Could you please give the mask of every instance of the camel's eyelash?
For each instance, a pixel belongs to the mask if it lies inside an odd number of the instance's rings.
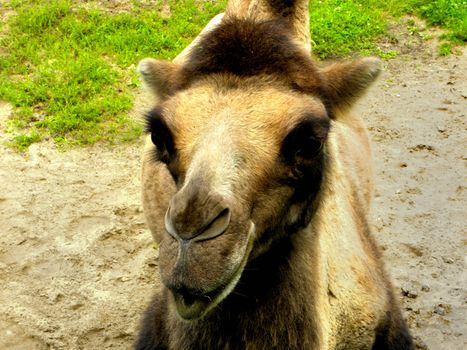
[[[155,154],[155,158],[160,161],[167,163],[171,162],[174,158],[175,154],[175,147],[172,133],[170,129],[157,109],[155,109],[146,114],[146,124],[145,128],[146,132],[150,134],[152,143],[156,146]]]
[[[144,129],[145,133],[150,133],[154,131],[155,121],[158,120],[162,119],[162,115],[159,109],[158,108],[154,108],[148,112],[144,115],[144,125],[145,125]]]
[[[281,150],[282,155],[287,163],[291,163],[295,162],[297,157],[307,159],[311,159],[317,155],[322,151],[322,144],[329,130],[329,118],[317,118],[309,117],[300,122],[286,137],[283,142]]]

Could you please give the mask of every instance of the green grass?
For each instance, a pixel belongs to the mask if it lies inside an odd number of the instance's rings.
[[[440,55],[445,56],[451,54],[455,45],[464,45],[467,41],[467,1],[463,0],[408,0],[404,1],[396,0],[388,0],[384,1],[378,1],[374,4],[394,17],[399,17],[405,14],[409,14],[416,15],[424,19],[429,26],[434,26],[446,29],[446,33],[441,36],[442,42],[439,48]],[[372,0],[369,2],[374,2],[377,0]]]
[[[169,18],[161,17],[162,1],[151,2],[151,6],[143,5],[137,0],[133,0],[127,12],[111,13],[100,10],[86,9],[69,0],[10,0],[8,7],[16,13],[8,22],[0,24],[0,85],[0,100],[5,100],[15,107],[13,115],[8,123],[9,145],[25,150],[31,143],[52,137],[57,144],[91,144],[97,142],[115,143],[134,140],[141,134],[141,125],[128,116],[133,104],[133,95],[139,85],[134,66],[143,57],[173,58],[192,40],[215,14],[223,11],[226,1],[169,0],[171,14]],[[446,55],[452,51],[452,46],[466,42],[466,2],[459,0],[385,0],[328,0],[311,2],[310,6],[312,46],[314,53],[321,59],[352,54],[375,54],[388,58],[397,55],[394,51],[383,52],[376,44],[379,37],[386,35],[388,22],[407,13],[421,16],[430,25],[440,26],[447,29],[439,54]]]
[[[452,53],[453,45],[464,44],[467,40],[467,1],[463,0],[438,0],[434,1],[418,1],[419,10],[417,12],[420,16],[426,19],[429,25],[438,26],[448,29],[448,32],[441,38],[445,40],[440,46],[439,51],[440,55],[447,55]]]
[[[9,123],[9,131],[13,135],[9,143],[21,149],[50,135],[58,144],[91,144],[99,141],[116,142],[133,140],[141,134],[141,126],[127,115],[133,104],[132,94],[138,83],[134,65],[141,59],[148,56],[170,59],[176,56],[199,32],[214,14],[221,12],[223,6],[209,3],[198,5],[196,1],[171,1],[172,16],[168,19],[161,17],[159,6],[153,6],[150,10],[141,8],[135,0],[132,12],[109,15],[102,11],[73,7],[71,1],[61,0],[41,1],[11,1],[10,5],[18,14],[10,19],[8,33],[0,40],[0,47],[5,47],[5,52],[0,53],[0,99],[9,101],[16,109]]]
[[[384,52],[375,44],[378,38],[386,33],[389,21],[407,14],[416,15],[426,20],[427,24],[431,26],[437,26],[448,30],[441,38],[445,40],[440,46],[440,55],[450,54],[454,45],[463,45],[467,40],[467,0],[387,0],[383,1],[377,0],[327,0],[311,2],[310,8],[310,22],[313,51],[319,57],[323,59],[335,56],[341,56],[356,52],[363,54],[375,54],[385,58],[390,58],[397,54],[393,51]]]
[[[382,11],[374,6],[368,6],[365,1],[351,0],[346,1],[338,0],[329,0],[327,1],[316,1],[310,5],[310,25],[312,41],[312,49],[315,55],[323,59],[335,56],[342,56],[355,52],[359,52],[363,54],[386,54],[378,50],[375,42],[377,37],[385,33],[387,22],[383,15]]]
[[[448,30],[446,37],[459,43],[467,41],[467,2],[464,0],[408,0],[404,1],[396,0],[387,0],[379,3],[380,8],[387,10],[395,17],[399,17],[404,14],[408,13],[417,15],[426,20],[427,24],[433,26],[438,26]]]

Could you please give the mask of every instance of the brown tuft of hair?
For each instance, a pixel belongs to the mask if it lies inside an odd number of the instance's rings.
[[[246,77],[263,74],[273,75],[286,81],[291,88],[305,92],[323,95],[322,89],[324,85],[321,74],[309,55],[304,52],[290,37],[290,30],[284,21],[280,19],[261,21],[231,17],[225,19],[219,26],[204,36],[197,46],[192,49],[187,62],[182,68],[177,80],[177,90],[186,88],[193,82],[206,75],[216,73],[230,73],[240,77]]]

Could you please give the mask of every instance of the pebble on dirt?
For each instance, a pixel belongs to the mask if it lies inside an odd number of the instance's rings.
[[[431,289],[428,285],[422,285],[421,290],[425,292],[429,292]]]
[[[450,313],[451,309],[451,305],[442,303],[438,303],[434,308],[434,310],[433,312],[441,316],[445,316],[446,314]]]
[[[443,261],[447,264],[452,264],[454,263],[454,259],[449,257],[443,257]]]
[[[405,285],[401,287],[402,295],[409,298],[414,299],[418,297],[418,293],[413,286],[409,285]]]

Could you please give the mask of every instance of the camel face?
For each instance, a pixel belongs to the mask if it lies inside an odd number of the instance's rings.
[[[299,222],[293,212],[294,205],[308,200],[317,193],[320,184],[323,149],[330,123],[324,104],[316,97],[290,90],[279,81],[266,77],[239,78],[228,74],[216,74],[202,79],[189,88],[170,97],[148,116],[148,127],[152,137],[155,158],[166,164],[176,184],[176,192],[170,200],[164,219],[165,228],[160,247],[160,265],[162,281],[171,292],[179,314],[186,319],[201,317],[230,293],[239,279],[247,261],[265,249],[271,240],[285,233],[286,228]],[[304,187],[302,182],[306,176],[308,183]]]
[[[147,59],[140,63],[139,70],[143,78],[160,98],[160,103],[147,117],[147,130],[151,134],[153,163],[143,162],[143,200],[148,223],[157,240],[161,241],[160,266],[162,281],[170,291],[180,317],[187,319],[199,318],[215,306],[232,291],[248,261],[266,251],[276,241],[308,225],[316,207],[314,200],[320,188],[324,164],[326,140],[333,115],[346,109],[371,83],[380,72],[380,61],[369,59],[318,68],[307,52],[288,35],[282,21],[252,21],[247,19],[225,18],[218,26],[203,36],[187,55],[185,61],[176,63]],[[173,179],[168,180],[167,171]]]

